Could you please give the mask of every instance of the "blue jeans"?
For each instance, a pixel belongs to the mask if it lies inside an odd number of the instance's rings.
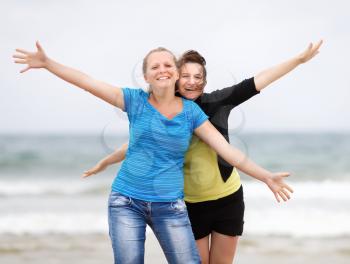
[[[128,197],[116,192],[111,192],[109,199],[108,214],[109,228],[109,232],[112,243],[115,263],[124,264],[128,263],[135,264],[144,263],[144,252],[146,224],[151,227],[159,242],[169,263],[187,264],[194,263],[200,263],[200,259],[187,213],[186,205],[182,199],[175,202],[148,202]]]

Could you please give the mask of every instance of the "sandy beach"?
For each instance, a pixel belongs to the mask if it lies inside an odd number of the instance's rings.
[[[36,235],[1,235],[0,244],[0,264],[17,264],[21,263],[32,264],[84,263],[89,264],[112,263],[113,259],[108,236],[102,235]],[[350,262],[350,238],[324,239],[301,239],[282,237],[243,237],[240,243],[235,263],[244,264],[261,263],[278,264],[282,263],[289,264],[301,263],[314,264],[346,264]],[[147,234],[145,263],[154,264],[167,263],[159,246],[153,234]]]

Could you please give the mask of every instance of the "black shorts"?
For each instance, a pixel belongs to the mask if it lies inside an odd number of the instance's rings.
[[[243,190],[242,185],[235,193],[216,200],[193,203],[186,202],[188,212],[192,227],[193,232],[196,240],[206,237],[213,231],[226,235],[233,236],[239,236],[243,234],[244,216],[244,210],[245,208],[243,196]]]

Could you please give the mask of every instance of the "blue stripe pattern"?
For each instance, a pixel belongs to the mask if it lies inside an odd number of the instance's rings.
[[[112,190],[137,199],[153,202],[164,202],[175,201],[184,197],[183,190],[183,173],[184,155],[188,148],[194,130],[207,120],[208,118],[196,103],[183,98],[183,110],[172,119],[170,120],[157,111],[148,101],[149,94],[140,89],[123,88],[125,110],[127,113],[129,121],[129,145],[125,159],[112,185]]]

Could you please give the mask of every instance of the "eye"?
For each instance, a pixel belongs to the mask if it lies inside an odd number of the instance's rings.
[[[152,66],[151,69],[154,70],[158,68],[158,66]]]

